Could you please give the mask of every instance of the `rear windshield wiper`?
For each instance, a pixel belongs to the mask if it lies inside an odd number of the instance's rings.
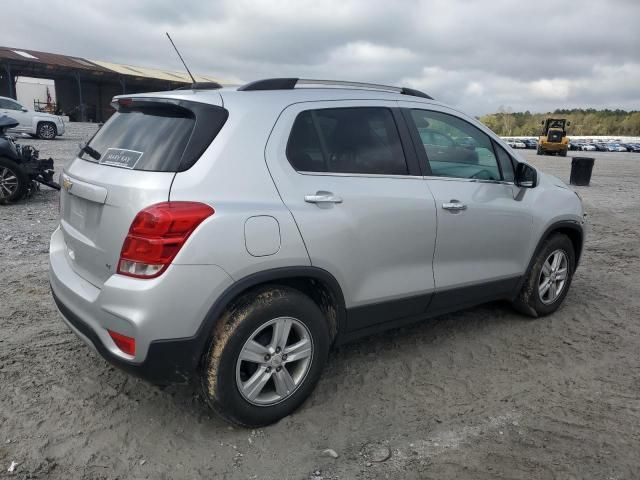
[[[87,144],[83,145],[81,143],[80,148],[80,153],[84,152],[96,160],[100,160],[101,156],[99,152],[88,145]]]

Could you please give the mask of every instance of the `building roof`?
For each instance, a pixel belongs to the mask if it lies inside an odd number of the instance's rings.
[[[108,70],[124,75],[165,80],[174,82],[193,83],[186,72],[179,72],[143,67],[100,61],[96,60],[92,60],[91,62]],[[193,74],[198,82],[217,82],[218,80],[212,77]]]
[[[186,72],[181,72],[120,64],[58,54],[18,48],[0,46],[0,62],[4,61],[17,66],[29,66],[32,71],[38,67],[53,70],[76,70],[87,73],[102,74],[108,73],[133,77],[159,80],[189,84],[191,80]],[[204,82],[220,82],[211,76],[194,75],[197,81]]]
[[[5,47],[0,46],[0,60],[10,60],[17,63],[26,62],[47,65],[55,67],[63,67],[84,70],[91,70],[106,71],[104,68],[89,61],[83,58],[69,56],[57,54],[17,48]]]

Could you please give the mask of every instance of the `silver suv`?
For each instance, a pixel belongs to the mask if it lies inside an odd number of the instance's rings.
[[[61,180],[60,225],[50,240],[50,279],[53,296],[67,325],[111,363],[156,383],[198,381],[207,403],[229,421],[248,426],[267,425],[294,411],[311,392],[319,378],[331,346],[389,328],[502,298],[529,316],[552,314],[565,299],[584,244],[584,214],[580,198],[559,180],[530,167],[498,137],[474,119],[416,90],[375,85],[285,78],[257,81],[239,88],[205,88],[114,97],[115,114],[65,168]]]

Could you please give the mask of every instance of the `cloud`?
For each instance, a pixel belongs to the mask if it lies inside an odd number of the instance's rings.
[[[640,2],[629,0],[582,0],[519,2],[512,0],[489,0],[481,2],[466,0],[400,0],[393,2],[378,0],[221,0],[217,2],[156,0],[90,0],[80,1],[48,0],[45,14],[32,14],[43,10],[43,2],[32,0],[3,3],[4,30],[0,44],[135,65],[179,69],[182,67],[163,34],[169,30],[193,71],[226,79],[247,81],[263,77],[290,76],[343,79],[412,86],[473,114],[492,112],[502,104],[517,110],[541,111],[574,106],[640,109],[640,29],[636,26],[640,13]]]

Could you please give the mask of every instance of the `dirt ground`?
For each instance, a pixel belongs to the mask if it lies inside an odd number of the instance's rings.
[[[271,427],[255,430],[232,428],[210,413],[192,389],[182,387],[156,388],[116,370],[77,339],[60,320],[49,294],[47,275],[47,242],[57,223],[57,193],[47,188],[21,204],[0,208],[0,478],[105,479],[229,479],[372,479],[640,479],[640,154],[588,152],[597,158],[591,187],[580,187],[592,227],[582,262],[562,309],[550,317],[534,320],[522,317],[505,304],[487,305],[353,343],[334,352],[314,394],[298,412]],[[76,151],[78,142],[90,136],[94,126],[70,124],[67,135],[53,142],[21,141],[39,146],[43,156],[54,156],[59,169]],[[570,159],[555,157],[537,157],[529,151],[526,155],[543,170],[568,181]],[[328,447],[339,453],[336,459],[322,454]]]

